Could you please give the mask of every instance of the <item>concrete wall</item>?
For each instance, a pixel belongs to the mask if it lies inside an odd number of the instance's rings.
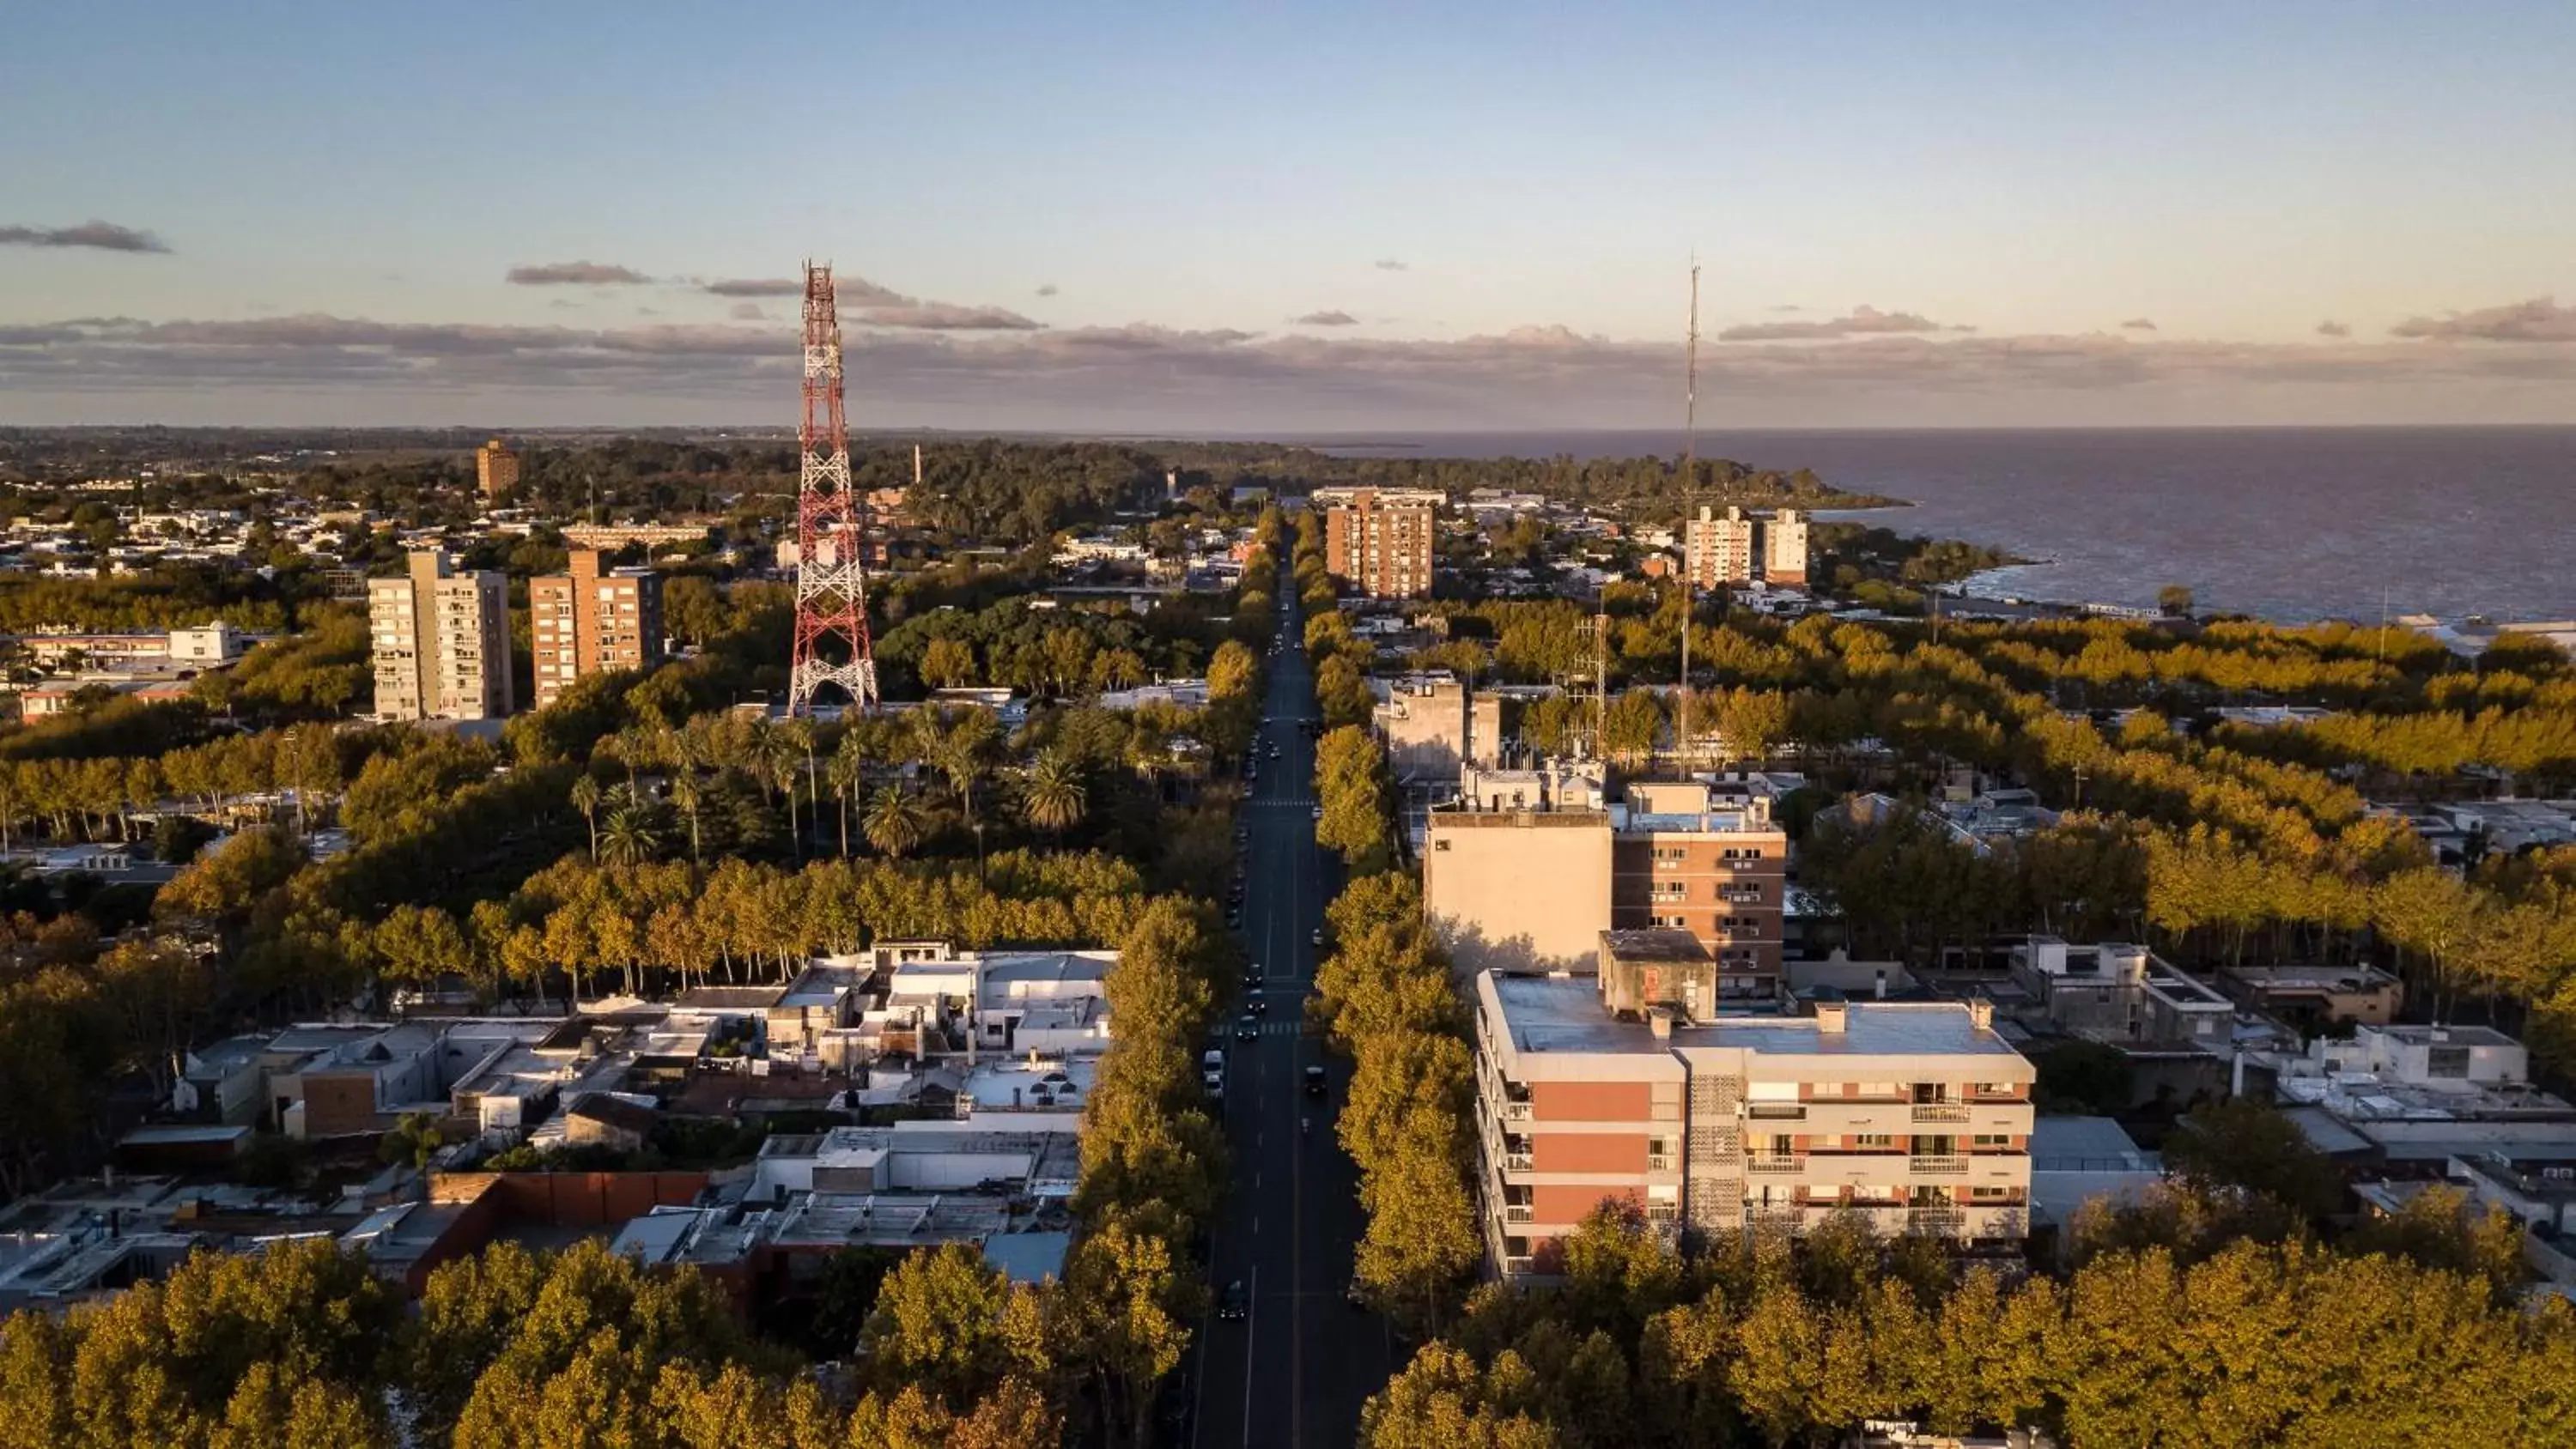
[[[1432,929],[1449,949],[1457,971],[1591,971],[1597,963],[1600,932],[1611,925],[1611,839],[1606,816],[1593,812],[1562,814],[1433,814],[1423,856],[1425,911]]]

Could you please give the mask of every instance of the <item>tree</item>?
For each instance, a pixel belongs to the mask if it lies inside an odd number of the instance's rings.
[[[888,857],[900,858],[918,846],[925,832],[921,809],[899,784],[890,783],[878,788],[862,823],[862,832],[871,846]]]
[[[2168,584],[2159,588],[2157,596],[2159,612],[2168,617],[2187,617],[2192,611],[2194,604],[2194,593],[2189,587],[2177,584]]]
[[[582,815],[589,829],[591,855],[594,860],[598,859],[600,845],[597,814],[602,798],[602,791],[595,776],[585,772],[574,780],[570,792],[570,802]]]
[[[597,856],[603,865],[630,867],[643,864],[654,858],[660,847],[660,833],[654,822],[649,807],[639,800],[628,799],[612,810],[599,833]]]
[[[1032,825],[1057,836],[1081,821],[1087,806],[1087,794],[1081,763],[1058,749],[1042,750],[1030,767],[1022,787],[1022,809]]]
[[[408,1165],[416,1169],[426,1169],[435,1155],[444,1145],[436,1114],[428,1112],[404,1113],[393,1129],[388,1131],[379,1144],[379,1159],[387,1163]]]
[[[2187,1180],[2201,1186],[2234,1188],[2268,1196],[2315,1221],[2339,1210],[2344,1196],[2343,1178],[2331,1159],[2311,1146],[2296,1124],[2273,1108],[2245,1097],[2203,1105],[2187,1115],[2165,1146],[2166,1161]]]
[[[955,688],[975,683],[977,666],[972,645],[961,639],[942,637],[932,639],[925,648],[917,671],[924,683],[935,689]]]

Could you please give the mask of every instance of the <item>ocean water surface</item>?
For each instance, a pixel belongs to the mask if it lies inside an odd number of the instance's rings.
[[[2201,605],[2287,620],[2425,613],[2452,619],[2477,614],[2499,619],[2576,618],[2576,428],[2394,428],[2388,429],[2201,429],[1702,433],[1699,452],[1769,469],[1811,468],[1833,486],[1910,500],[1913,507],[1854,515],[1901,530],[1992,544],[2039,562],[1984,577],[1978,592],[2151,606],[2162,585],[2186,585]],[[1622,432],[1345,434],[1301,439],[1316,446],[1401,456],[1527,457],[1677,455],[1678,434]]]

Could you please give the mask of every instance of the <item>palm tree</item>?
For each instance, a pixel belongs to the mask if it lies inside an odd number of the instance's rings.
[[[630,800],[611,810],[601,833],[600,856],[603,863],[614,866],[635,866],[650,860],[660,847],[659,835],[646,805],[640,801]]]
[[[811,729],[801,720],[790,720],[765,732],[760,745],[766,771],[779,782],[788,809],[790,833],[798,860],[802,858],[803,839],[798,827],[796,792],[799,781],[810,779]]]
[[[898,784],[888,784],[875,793],[863,823],[863,832],[870,845],[886,856],[900,858],[919,844],[923,833],[923,817],[918,805]]]
[[[668,789],[671,801],[688,819],[693,862],[702,862],[700,828],[701,788],[693,771],[684,768],[671,779]]]
[[[1031,765],[1022,786],[1021,808],[1031,824],[1056,836],[1081,821],[1087,809],[1087,791],[1080,763],[1058,749],[1043,750]]]
[[[826,768],[828,780],[839,806],[840,853],[845,859],[849,853],[850,805],[852,795],[862,782],[866,759],[866,738],[857,727],[845,729]]]
[[[570,790],[570,802],[584,817],[589,827],[591,857],[597,861],[600,844],[597,816],[602,796],[601,788],[593,775],[585,773],[575,780]]]
[[[999,732],[995,716],[980,708],[969,708],[929,737],[928,760],[946,776],[970,824],[975,820],[974,787],[984,772],[986,759]]]

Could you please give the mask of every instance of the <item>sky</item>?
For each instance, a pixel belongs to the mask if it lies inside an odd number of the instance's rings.
[[[804,258],[832,263],[838,280],[857,426],[1201,432],[1681,427],[1691,262],[1700,264],[1699,424],[1705,428],[2576,422],[2576,5],[2284,0],[2118,4],[1226,4],[315,4],[135,2],[21,6],[0,23],[0,423],[792,425],[797,411],[796,288]]]

